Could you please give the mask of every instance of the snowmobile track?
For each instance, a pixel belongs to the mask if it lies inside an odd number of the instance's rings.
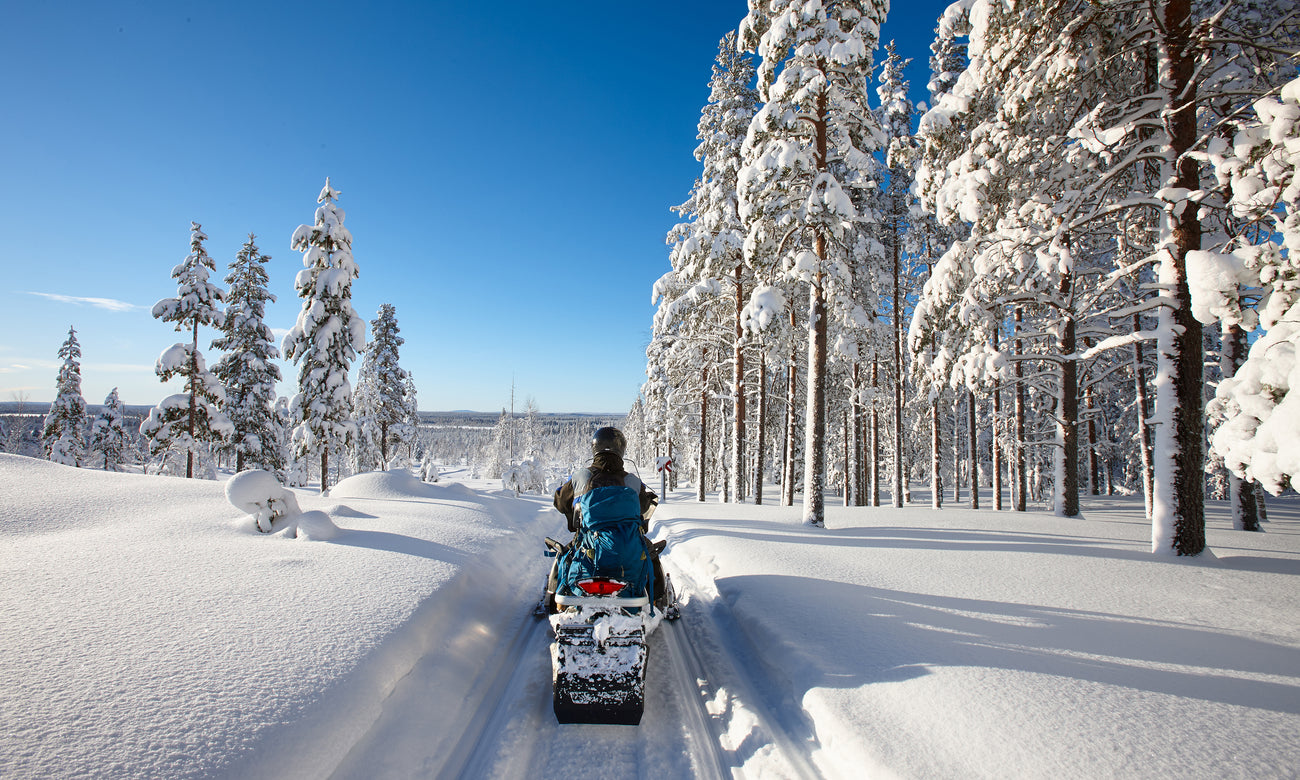
[[[500,705],[509,699],[507,693],[524,689],[536,671],[533,664],[527,663],[530,658],[546,652],[550,641],[549,624],[530,615],[520,620],[518,628],[502,655],[504,659],[499,668],[510,671],[494,678],[478,706],[468,721],[456,748],[443,765],[441,776],[452,777],[493,777],[493,765],[497,756],[496,741],[513,715],[513,711]]]
[[[694,754],[697,760],[697,777],[723,780],[733,777],[732,762],[726,758],[720,747],[721,731],[707,709],[707,700],[710,696],[709,686],[703,665],[680,624],[659,627],[665,635],[674,682],[682,701],[693,700],[694,706],[684,704],[682,708],[688,732],[696,737]]]
[[[337,780],[379,780],[415,777],[464,778],[611,778],[699,777],[711,780],[764,776],[817,778],[810,754],[816,743],[799,704],[773,690],[770,680],[780,680],[780,671],[766,668],[739,621],[706,577],[697,582],[675,570],[672,578],[683,585],[681,620],[661,623],[649,636],[645,716],[639,726],[557,724],[552,708],[550,623],[531,614],[537,585],[524,575],[518,583],[485,595],[465,582],[465,599],[485,596],[439,625],[443,638],[393,689],[380,716],[334,773]],[[452,646],[461,662],[453,678],[443,656]]]
[[[714,700],[725,686],[733,703],[738,702],[753,721],[752,731],[763,736],[786,764],[791,776],[807,780],[823,778],[810,757],[810,740],[794,731],[787,719],[802,720],[798,702],[781,702],[776,705],[794,711],[784,719],[780,718],[760,696],[751,669],[761,656],[750,643],[744,630],[725,603],[711,595],[684,571],[671,566],[673,580],[687,586],[679,589],[679,598],[685,592],[690,594],[682,608],[682,619],[668,631],[673,659],[679,675],[687,675],[681,688],[684,696],[691,677],[700,681],[694,696],[699,706],[693,711],[700,713],[712,738],[710,742],[715,759],[710,765],[720,767],[722,777],[745,777],[744,755],[726,755],[741,752],[742,744],[724,752],[723,743],[727,724],[708,710],[705,701]]]

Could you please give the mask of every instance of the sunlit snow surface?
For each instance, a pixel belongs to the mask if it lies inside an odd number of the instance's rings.
[[[1219,503],[1211,502],[1210,553],[1191,562],[1151,556],[1140,499],[1084,499],[1085,520],[992,511],[828,508],[826,531],[799,525],[799,509],[694,503],[683,490],[660,508],[653,533],[671,540],[666,560],[685,599],[683,618],[651,636],[646,716],[640,727],[559,726],[550,718],[546,622],[525,619],[545,571],[540,536],[562,536],[563,521],[538,497],[517,499],[484,483],[428,485],[402,473],[365,474],[337,484],[327,499],[299,490],[301,509],[322,511],[341,532],[328,542],[257,533],[251,518],[227,502],[223,483],[81,470],[0,454],[0,777],[392,777],[437,776],[454,768],[487,768],[494,776],[645,777],[701,773],[700,755],[713,755],[712,775],[791,776],[799,761],[828,777],[1294,777],[1300,756],[1300,509],[1294,497],[1272,501],[1265,534],[1229,531]],[[466,732],[487,746],[459,747]]]

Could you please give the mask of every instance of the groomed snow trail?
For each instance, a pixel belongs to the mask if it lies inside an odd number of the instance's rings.
[[[681,572],[671,573],[684,603],[682,620],[660,624],[650,636],[645,711],[640,726],[559,725],[553,715],[549,646],[552,638],[549,623],[530,614],[547,564],[523,566],[518,581],[499,593],[499,604],[484,598],[473,612],[501,617],[474,625],[452,625],[459,613],[449,613],[445,633],[463,632],[464,658],[477,658],[476,664],[449,676],[447,659],[436,648],[397,684],[370,731],[359,739],[333,775],[336,779],[434,777],[583,779],[686,777],[717,779],[737,777],[816,777],[799,737],[782,726],[754,696],[755,685],[727,657],[733,649],[721,635],[735,628],[718,621],[717,601],[693,591],[695,579]],[[488,592],[474,585],[475,574],[468,571],[461,593]]]

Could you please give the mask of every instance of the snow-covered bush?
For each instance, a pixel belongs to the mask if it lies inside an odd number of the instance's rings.
[[[250,515],[257,530],[263,533],[275,533],[302,540],[327,540],[336,537],[340,531],[325,512],[315,511],[302,512],[292,491],[282,486],[273,474],[259,469],[251,469],[237,474],[227,481],[225,490],[228,501],[234,506]]]
[[[544,491],[548,480],[548,474],[545,465],[538,459],[526,459],[520,463],[504,467],[502,471],[502,481],[504,489],[513,490],[517,492]]]

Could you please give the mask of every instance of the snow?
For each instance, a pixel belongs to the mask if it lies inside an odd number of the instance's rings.
[[[558,726],[550,714],[549,625],[529,615],[547,569],[540,538],[562,534],[563,522],[545,496],[513,494],[451,470],[432,486],[399,469],[341,480],[327,500],[310,491],[293,493],[303,509],[338,529],[332,541],[258,533],[243,506],[270,487],[78,469],[0,454],[0,610],[0,720],[0,777],[350,777],[477,776],[515,777],[743,775],[747,777],[1281,777],[1300,768],[1300,616],[1300,501],[1292,494],[1270,501],[1267,534],[1232,531],[1223,503],[1209,502],[1207,554],[1180,560],[1150,554],[1140,499],[1085,498],[1083,518],[944,508],[846,508],[827,502],[825,530],[801,525],[800,508],[696,503],[687,487],[660,505],[651,533],[670,542],[665,562],[682,599],[683,620],[662,624],[650,638],[645,719],[640,727]]]

